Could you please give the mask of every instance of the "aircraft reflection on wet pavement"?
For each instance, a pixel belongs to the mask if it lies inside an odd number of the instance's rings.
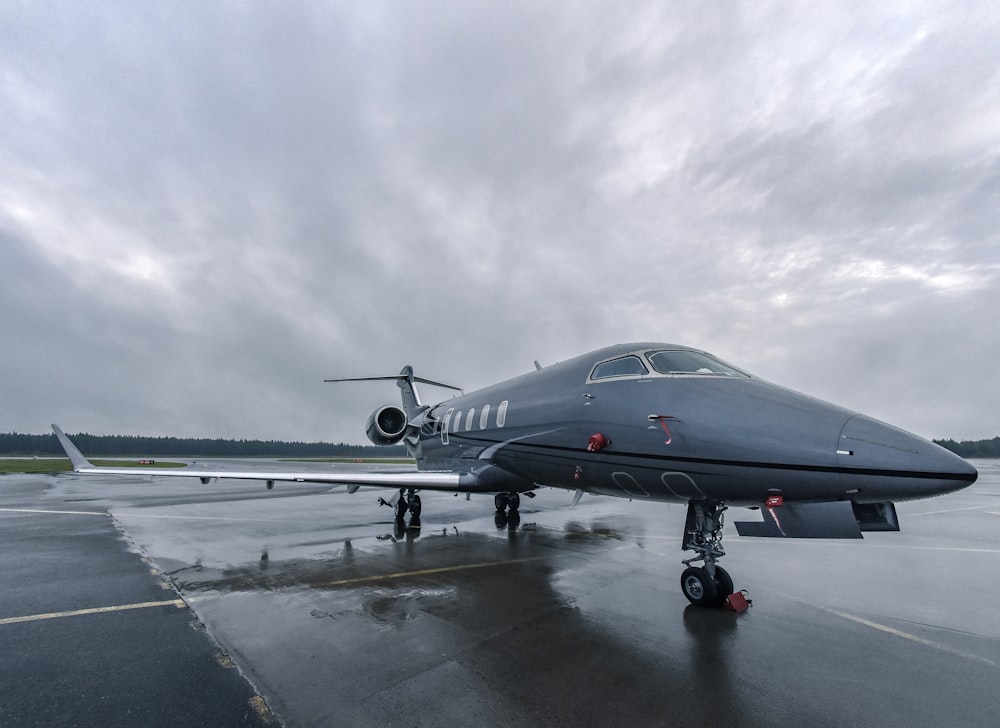
[[[398,375],[325,380],[330,382],[393,380],[401,391],[401,404],[378,407],[367,420],[366,434],[377,445],[404,443],[417,464],[414,468],[357,472],[178,470],[94,467],[54,424],[54,430],[78,473],[197,477],[206,483],[218,478],[259,479],[270,489],[278,481],[342,484],[353,494],[363,485],[396,489],[393,498],[379,502],[395,509],[399,539],[419,535],[422,490],[493,494],[498,528],[517,527],[520,499],[543,486],[572,491],[574,505],[585,493],[688,504],[681,549],[693,552],[680,579],[684,595],[696,606],[719,606],[733,591],[733,580],[721,566],[723,515],[730,504],[760,509],[762,521],[736,523],[739,535],[787,538],[861,538],[863,531],[899,531],[894,502],[945,494],[971,485],[979,474],[969,463],[931,442],[861,414],[766,382],[703,351],[671,344],[637,343],[609,347],[535,371],[474,392],[421,378],[407,365]],[[421,404],[416,383],[463,392],[434,406]]]

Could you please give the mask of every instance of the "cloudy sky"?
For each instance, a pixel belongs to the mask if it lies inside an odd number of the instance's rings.
[[[324,377],[395,373],[407,362],[420,374],[471,389],[612,343],[653,340],[698,346],[768,379],[876,416],[928,437],[980,438],[1000,435],[1000,5],[993,3],[545,2],[137,3],[0,1],[0,431],[45,432],[53,420],[71,432],[363,441],[363,420],[377,405],[397,399],[392,384],[323,385]]]

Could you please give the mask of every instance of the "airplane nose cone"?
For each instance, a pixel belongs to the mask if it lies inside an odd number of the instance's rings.
[[[866,475],[868,482],[860,488],[861,499],[875,497],[897,500],[922,498],[954,491],[971,485],[978,477],[978,471],[961,457],[921,437],[863,415],[856,415],[847,420],[841,431],[838,446],[838,463],[848,475]]]

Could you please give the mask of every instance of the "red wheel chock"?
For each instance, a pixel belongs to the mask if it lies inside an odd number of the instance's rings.
[[[752,604],[752,600],[748,599],[748,592],[745,590],[740,590],[728,596],[722,606],[726,609],[738,613],[746,612]]]

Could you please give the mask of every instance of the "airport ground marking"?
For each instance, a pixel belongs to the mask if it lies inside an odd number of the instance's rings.
[[[1000,554],[1000,548],[972,547],[925,546],[887,543],[883,542],[877,544],[877,548],[886,549],[949,552],[993,554]],[[775,546],[779,539],[767,538],[743,537],[736,536],[742,546],[746,544],[752,544],[760,546]],[[803,539],[795,546],[804,548],[830,546],[834,539]],[[836,543],[836,549],[866,549],[874,547],[872,542],[859,540],[848,543]]]
[[[818,607],[823,610],[847,620],[926,646],[930,647],[994,667],[998,667],[997,663],[986,658],[959,650],[935,641],[925,639],[904,631],[893,628],[861,617],[837,610],[823,607]]]
[[[543,556],[536,556],[499,561],[482,562],[424,569],[343,579],[324,582],[314,585],[318,587],[331,587],[383,581],[408,577],[421,576],[492,567],[542,560],[549,557]]]
[[[216,516],[194,516],[142,514],[129,511],[120,513],[115,517],[190,520],[223,521],[273,523],[291,523],[300,524],[304,522],[300,520],[280,519],[259,519]],[[29,513],[65,515],[82,515],[112,517],[112,513],[108,511],[69,511],[59,510],[0,508],[0,512]]]
[[[909,513],[905,514],[905,518],[910,518],[924,516],[945,514],[966,511],[979,510],[992,507],[996,504],[991,503],[975,506],[966,507],[918,513]]]
[[[824,612],[872,629],[925,646],[996,668],[1000,666],[997,662],[984,657],[966,652],[935,641],[926,639],[910,633],[846,612],[792,596],[777,590],[775,593],[789,600],[812,607]]]
[[[198,516],[143,514],[130,511],[116,513],[116,518],[139,518],[160,519],[183,520],[221,521],[234,522],[271,523],[291,523],[295,524],[312,523],[308,521],[284,519],[243,518],[218,516]]]
[[[109,517],[110,513],[106,511],[66,511],[60,510],[30,509],[0,508],[0,512],[29,513],[68,515],[77,515],[100,516]]]
[[[186,606],[185,602],[179,598],[174,600],[155,601],[76,610],[11,617],[0,619],[0,625],[12,624],[61,618],[114,612],[163,606],[174,606],[181,609]]]

